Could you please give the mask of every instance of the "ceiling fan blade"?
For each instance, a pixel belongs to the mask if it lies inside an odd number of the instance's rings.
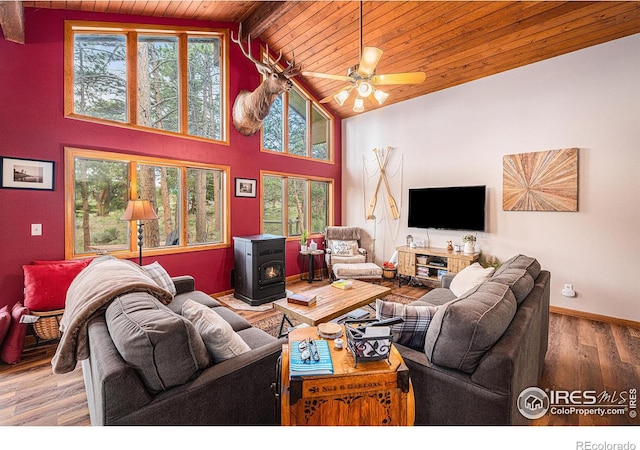
[[[426,78],[426,74],[423,72],[411,72],[407,73],[387,74],[375,75],[371,78],[371,82],[375,85],[409,84],[418,84],[423,82]]]
[[[361,59],[358,69],[359,74],[367,77],[372,75],[375,71],[377,65],[383,53],[382,50],[375,47],[364,47]]]
[[[303,72],[302,73],[303,76],[308,76],[312,77],[323,78],[342,81],[350,82],[354,81],[351,77],[340,75],[336,75],[323,73],[313,72],[305,72],[307,71]]]

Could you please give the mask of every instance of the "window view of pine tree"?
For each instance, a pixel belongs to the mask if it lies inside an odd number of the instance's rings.
[[[158,216],[158,220],[145,221],[144,230],[144,246],[149,248],[162,246],[177,245],[179,241],[180,210],[179,205],[179,189],[180,183],[178,169],[174,167],[156,166],[139,164],[137,168],[138,178],[138,198],[149,199]]]
[[[328,182],[311,181],[311,233],[323,233],[328,223],[328,210],[329,206],[328,191]]]
[[[138,36],[138,124],[149,127],[171,131],[179,132],[179,113],[178,52],[178,37],[146,36]]]
[[[329,160],[329,155],[328,141],[329,131],[328,126],[329,122],[319,111],[315,106],[312,106],[312,119],[311,123],[312,147],[312,154],[313,158],[324,160]]]
[[[74,42],[74,109],[76,113],[93,117],[123,122],[128,122],[127,111],[126,37],[121,35],[100,35],[76,34]]]
[[[265,176],[263,177],[262,196],[264,214],[263,221],[263,231],[268,234],[285,235],[283,224],[284,217],[283,202],[283,180],[281,177]]]
[[[222,218],[223,214],[222,203],[222,184],[223,178],[220,171],[214,170],[188,168],[187,173],[187,185],[188,245],[218,242],[222,241]]]
[[[299,93],[292,89],[289,93],[288,130],[289,130],[288,142],[289,146],[288,150],[290,154],[301,156],[308,156],[306,135],[307,123],[306,110],[307,112],[307,102]]]
[[[191,135],[220,140],[222,139],[222,107],[221,88],[222,82],[220,70],[220,38],[189,37],[188,42],[188,118],[189,128],[188,133]]]
[[[263,134],[263,147],[272,151],[283,152],[283,114],[282,110],[283,100],[283,94],[276,99],[272,105],[269,113],[263,121],[262,136]]]
[[[288,205],[289,227],[288,236],[300,236],[307,227],[306,221],[307,199],[307,184],[306,180],[292,178],[288,178]]]
[[[145,34],[141,31],[137,38],[137,51],[135,55],[127,55],[127,40],[136,36],[132,29],[121,34],[101,34],[75,33],[73,38],[74,60],[73,89],[74,113],[96,118],[118,121],[138,127],[145,127],[223,141],[224,123],[223,75],[221,71],[221,38],[217,36],[196,36],[182,32],[167,32],[163,34]],[[129,93],[127,87],[128,72],[137,69],[137,87],[135,95]],[[133,104],[137,112],[135,117],[128,117],[129,101]],[[186,90],[180,86],[181,73],[186,73]],[[126,65],[128,60],[138,61],[133,68]],[[179,46],[185,34],[187,46]],[[185,117],[181,117],[181,111],[185,112]]]
[[[128,245],[128,223],[120,220],[128,202],[128,162],[116,161],[106,161],[76,158],[75,163],[74,201],[75,217],[75,253],[92,253],[126,249]]]

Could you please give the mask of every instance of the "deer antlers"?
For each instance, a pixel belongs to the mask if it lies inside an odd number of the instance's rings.
[[[251,35],[247,35],[247,49],[244,48],[241,41],[242,39],[242,23],[239,24],[238,38],[234,39],[232,30],[231,35],[231,40],[239,46],[244,56],[256,65],[256,67],[260,73],[278,73],[277,65],[282,57],[282,51],[281,49],[278,57],[273,64],[266,64],[254,58],[251,54]],[[302,64],[296,67],[295,60],[295,55],[292,51],[293,57],[292,61],[287,61],[287,67],[281,74],[287,78],[291,78],[299,74],[302,69]],[[269,48],[267,43],[266,50],[266,54],[269,55]]]

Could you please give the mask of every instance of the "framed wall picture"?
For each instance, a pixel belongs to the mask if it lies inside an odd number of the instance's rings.
[[[235,197],[256,197],[257,193],[257,181],[254,179],[239,178],[235,178]]]
[[[0,157],[1,187],[5,188],[47,190],[54,190],[54,162],[26,159],[18,159],[6,157]]]

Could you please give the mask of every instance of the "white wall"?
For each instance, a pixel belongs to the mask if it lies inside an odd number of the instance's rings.
[[[362,226],[373,237],[375,227],[375,253],[377,263],[390,258],[396,246],[404,244],[407,233],[424,240],[427,231],[407,228],[407,188],[483,184],[488,188],[488,232],[478,234],[480,248],[487,254],[504,260],[518,253],[534,256],[552,273],[551,303],[556,306],[640,322],[640,35],[635,35],[517,69],[343,120],[343,224]],[[579,147],[579,212],[502,212],[502,157],[509,154]],[[374,220],[365,220],[365,212],[377,179],[377,166],[372,149],[392,147],[387,170],[391,189],[401,211],[400,219],[393,221],[385,210],[385,191],[382,185]],[[448,239],[460,244],[461,233],[429,230],[430,246],[445,247]],[[569,299],[560,294],[564,283],[572,283],[578,296]]]

